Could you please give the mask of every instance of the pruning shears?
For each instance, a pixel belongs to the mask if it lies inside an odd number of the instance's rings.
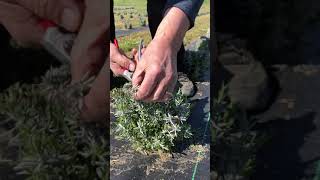
[[[129,81],[132,81],[133,72],[129,71],[129,69],[123,68],[122,67],[123,71],[123,72],[121,76],[125,78]],[[143,43],[143,39],[141,39],[139,44],[138,51],[138,61],[140,61],[142,54]],[[114,43],[117,48],[119,49],[119,45],[117,39],[114,39]]]
[[[65,31],[58,27],[54,22],[47,20],[44,19],[39,21],[39,25],[45,30],[45,34],[42,42],[44,47],[50,54],[54,56],[62,63],[70,63],[71,60],[70,55],[71,50],[74,42],[75,37],[76,39],[76,34]]]
[[[74,42],[75,37],[76,39],[76,34],[74,33],[67,32],[63,30],[53,22],[49,20],[43,19],[39,21],[39,25],[45,30],[45,34],[42,43],[45,48],[50,54],[54,56],[62,63],[70,63],[71,61],[70,53]],[[132,78],[133,72],[123,68],[123,71],[122,76],[128,80],[128,81],[132,81]],[[143,43],[143,39],[141,39],[139,44],[138,51],[138,61],[140,61],[142,54]],[[119,48],[119,45],[117,39],[114,39],[114,43],[117,48]]]

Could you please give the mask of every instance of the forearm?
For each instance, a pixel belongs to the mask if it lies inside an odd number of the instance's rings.
[[[204,0],[167,0],[166,7],[165,9],[168,9],[172,7],[176,7],[180,9],[186,14],[190,21],[190,25],[189,29],[193,27],[194,23],[194,22],[199,11],[201,6],[202,5]]]
[[[187,15],[181,10],[179,8],[173,7],[169,9],[168,9],[165,15],[158,28],[154,38],[155,40],[159,40],[162,43],[169,46],[177,53],[181,46],[182,45],[183,39],[190,26],[190,22]]]

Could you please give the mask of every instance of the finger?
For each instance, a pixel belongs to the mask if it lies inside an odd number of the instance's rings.
[[[36,15],[42,18],[48,19],[63,27],[68,30],[73,32],[78,30],[80,26],[82,19],[82,10],[80,1],[72,0],[16,0],[16,4],[17,3],[24,7],[28,9]]]
[[[173,94],[173,93],[167,91],[163,97],[161,101],[160,99],[160,102],[166,102],[170,100],[171,98],[172,100]]]
[[[134,71],[135,67],[135,66],[134,62],[130,60],[127,56],[122,53],[120,49],[119,49],[112,43],[110,43],[110,55],[111,63],[117,64],[124,69],[129,69],[130,71]]]
[[[73,83],[74,82],[81,80],[84,75],[88,73],[90,75],[96,75],[101,68],[103,64],[103,60],[106,56],[107,49],[105,48],[107,40],[107,30],[110,25],[108,15],[105,9],[106,5],[104,6],[101,0],[93,0],[86,4],[86,11],[84,19],[77,37],[71,52],[71,70]]]
[[[168,85],[165,81],[161,81],[159,84],[159,85],[154,92],[152,97],[151,97],[147,100],[154,102],[160,102],[164,100],[164,96],[166,93],[168,86]]]
[[[144,100],[148,98],[151,94],[158,84],[158,83],[163,77],[162,71],[157,67],[153,67],[155,68],[150,68],[146,73],[142,82],[136,94],[135,99],[138,100]]]
[[[108,51],[105,51],[105,55],[102,59],[108,58],[104,63],[104,64],[93,84],[89,92],[84,99],[84,107],[82,112],[82,116],[84,120],[106,122],[109,114],[110,104],[108,101],[109,97],[110,85],[110,70],[110,60],[108,55]],[[105,10],[104,8],[108,7],[107,4],[103,5],[102,1],[98,0],[91,0],[92,5],[88,13],[92,13],[97,10],[101,10],[99,12],[103,14],[95,14],[94,18],[97,18],[95,22],[90,20],[94,20],[89,17],[85,17],[84,27],[81,30],[81,36],[85,41],[79,41],[84,43],[85,46],[78,44],[78,47],[81,51],[81,47],[92,47],[86,50],[85,56],[89,54],[91,48],[98,48],[93,45],[95,43],[104,50],[109,50],[109,47],[105,48],[105,43],[103,42],[108,42],[109,34],[109,23],[106,12],[104,17],[103,15]],[[95,37],[92,41],[85,38],[85,33],[90,33],[94,33]],[[94,25],[90,23],[99,23]],[[96,36],[100,34],[102,36]],[[80,59],[81,60],[87,60],[85,59]],[[90,56],[85,57],[91,57]]]
[[[134,58],[137,63],[139,60],[139,56],[138,51],[136,54],[135,52]],[[141,55],[143,55],[143,53],[144,53],[146,49],[144,47],[141,51]]]
[[[148,102],[162,102],[165,94],[166,93],[167,85],[166,87],[165,83],[161,82],[159,84],[154,90],[149,97],[148,97],[143,101]]]
[[[137,49],[133,48],[131,51],[131,55],[134,57],[137,53],[138,52]]]
[[[140,86],[141,83],[145,75],[145,67],[144,69],[145,65],[142,63],[139,64],[138,63],[132,77],[132,82],[133,86]]]
[[[172,88],[174,88],[176,84],[176,76],[174,75],[167,74],[165,78],[162,80],[161,81],[158,86],[155,90],[152,96],[147,99],[146,101],[159,102],[167,101],[168,99],[168,97],[172,96],[173,90]]]
[[[133,86],[140,86],[145,76],[145,72],[143,72],[133,80],[133,79],[132,77],[132,82]]]
[[[173,95],[177,82],[177,78],[178,80],[177,76],[173,76],[172,79],[172,80],[168,85],[167,89],[163,97],[162,98],[163,101],[167,101],[173,97]]]
[[[38,20],[36,16],[35,16],[29,11],[22,7],[18,5],[13,4],[0,1],[0,24],[4,25],[4,26],[8,31],[13,38],[21,45],[23,46],[30,45],[40,45],[44,34],[44,30],[38,25]]]
[[[110,68],[114,74],[115,76],[119,76],[123,74],[124,70],[123,68],[116,63],[110,62]]]
[[[81,120],[93,122],[91,121],[100,122],[106,122],[109,112],[109,105],[108,101],[109,93],[108,95],[109,89],[109,84],[110,80],[109,75],[110,74],[108,69],[109,69],[107,65],[108,63],[106,62],[105,68],[102,68],[94,82],[93,81],[92,87],[89,92],[84,98],[83,105],[81,113],[81,118],[83,119]]]
[[[126,56],[119,53],[118,55],[117,53],[117,55],[113,57],[112,62],[117,64],[122,67],[126,69],[130,69],[128,70],[133,71],[135,70],[135,64],[128,58]]]
[[[156,90],[152,99],[151,98],[148,100],[158,102],[163,102],[167,101],[172,98],[177,81],[177,77],[174,75],[170,75],[160,83],[158,89]]]
[[[131,55],[132,59],[136,66],[137,64],[138,63],[136,58],[135,58],[137,53],[138,53],[137,49],[133,48],[131,51]]]

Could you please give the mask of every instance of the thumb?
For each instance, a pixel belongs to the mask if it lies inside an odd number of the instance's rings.
[[[144,65],[141,61],[141,63],[138,63],[135,71],[134,72],[133,76],[132,77],[132,84],[135,86],[139,86],[141,83],[144,77],[145,71]]]
[[[113,62],[126,69],[130,69],[128,70],[133,71],[135,70],[135,65],[133,61],[132,61],[127,57],[126,56],[119,53],[113,60],[112,58],[112,62]]]
[[[41,18],[48,19],[54,22],[60,26],[61,26],[67,30],[73,32],[78,30],[80,26],[82,19],[82,14],[83,4],[79,3],[79,1],[73,0],[16,0],[16,3],[19,4]]]

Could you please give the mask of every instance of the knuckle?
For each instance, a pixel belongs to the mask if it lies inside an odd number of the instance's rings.
[[[160,95],[157,93],[155,94],[154,95],[152,99],[154,101],[156,101],[160,99]]]
[[[158,95],[155,95],[153,99],[151,100],[156,101],[160,101],[161,99],[162,98]]]
[[[130,63],[129,60],[125,59],[124,60],[124,64],[123,62],[124,67],[129,67]]]
[[[150,65],[150,72],[151,70],[152,74],[157,75],[161,73],[162,71],[162,70],[161,66],[156,65],[152,65],[151,67]]]
[[[135,94],[135,99],[138,100],[142,100],[144,98],[138,93]]]

